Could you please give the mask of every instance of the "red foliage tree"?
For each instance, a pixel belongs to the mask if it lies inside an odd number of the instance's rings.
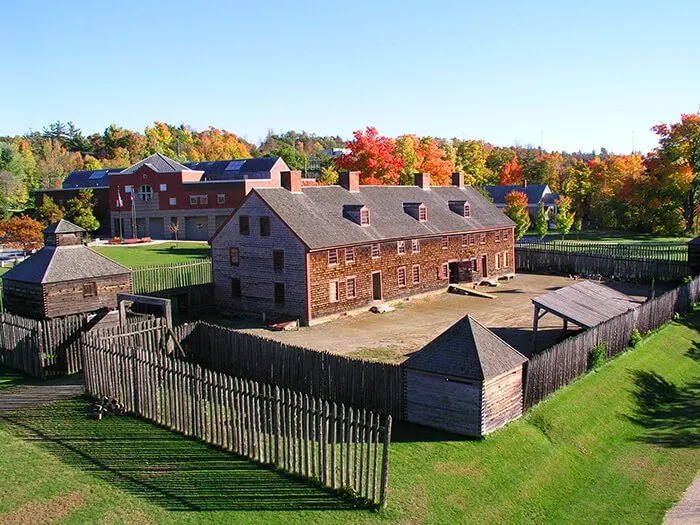
[[[517,155],[512,160],[506,161],[499,176],[499,185],[518,185],[522,183],[523,179],[523,169],[519,163]]]
[[[403,167],[403,159],[396,154],[394,143],[390,138],[379,135],[375,127],[367,127],[365,131],[358,130],[353,133],[355,139],[347,143],[347,148],[351,150],[351,154],[343,155],[336,160],[335,164],[340,170],[361,171],[360,180],[361,184],[380,185],[394,185],[398,183],[400,172]]]
[[[3,243],[16,248],[21,248],[25,253],[43,246],[43,240],[42,227],[41,223],[25,215],[13,217],[5,221],[0,221],[0,236],[4,236]]]

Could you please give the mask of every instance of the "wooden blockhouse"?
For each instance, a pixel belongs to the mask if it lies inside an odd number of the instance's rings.
[[[481,437],[522,415],[523,365],[528,359],[470,316],[466,316],[435,339],[405,362],[406,416],[408,421],[471,437]]]
[[[116,309],[116,293],[132,293],[131,270],[95,252],[83,244],[85,230],[65,220],[61,220],[43,230],[45,247],[3,275],[3,299],[6,310],[19,315],[36,318],[52,318],[107,309]]]

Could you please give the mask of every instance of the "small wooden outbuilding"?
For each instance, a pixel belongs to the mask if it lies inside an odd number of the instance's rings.
[[[106,309],[115,309],[117,305],[116,293],[132,293],[131,270],[82,245],[85,230],[66,220],[61,220],[43,230],[45,247],[7,272],[3,276],[3,299],[5,308],[12,313],[35,318],[51,318]]]
[[[406,414],[408,421],[468,436],[481,437],[522,415],[523,375],[523,365],[528,359],[470,316],[466,316],[435,339],[405,362]]]

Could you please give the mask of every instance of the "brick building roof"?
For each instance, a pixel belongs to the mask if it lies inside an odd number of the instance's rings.
[[[467,315],[432,341],[421,350],[412,355],[404,364],[406,368],[467,379],[480,380],[488,380],[515,368],[528,361],[524,356],[470,316]]]
[[[162,173],[174,173],[182,171],[189,171],[189,168],[159,153],[154,153],[148,157],[121,171],[120,174],[131,174],[135,172],[144,165],[147,165],[157,172]]]
[[[505,204],[505,196],[512,191],[522,192],[527,196],[528,204],[535,205],[542,201],[546,203],[552,203],[560,196],[557,194],[553,194],[547,184],[528,184],[527,186],[515,185],[502,185],[484,186],[485,190],[493,200],[495,204]]]
[[[360,186],[359,191],[351,192],[340,186],[302,187],[301,192],[291,192],[283,188],[258,188],[254,190],[268,205],[310,249],[317,249],[403,238],[415,238],[472,231],[513,227],[514,223],[493,204],[489,202],[473,187],[434,186],[427,190],[414,186]],[[345,216],[342,209],[364,206],[370,209],[371,216],[370,225],[362,226]],[[421,221],[411,215],[404,205],[423,203],[427,209],[427,220]],[[472,211],[468,218],[450,208],[450,201],[467,201]]]

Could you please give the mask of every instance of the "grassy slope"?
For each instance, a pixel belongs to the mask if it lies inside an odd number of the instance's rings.
[[[389,508],[380,514],[349,510],[335,500],[264,470],[250,468],[247,463],[129,417],[98,422],[84,418],[85,403],[80,400],[62,403],[59,409],[42,409],[24,421],[54,440],[50,443],[31,441],[32,430],[6,424],[0,425],[0,523],[6,511],[36,513],[63,500],[74,507],[65,511],[70,523],[144,521],[175,523],[375,523],[379,522],[446,523],[660,523],[664,512],[682,493],[700,466],[697,402],[700,371],[700,311],[681,324],[672,324],[650,337],[636,349],[568,387],[528,413],[527,417],[511,424],[483,441],[470,441],[409,425],[395,427],[391,466]],[[640,416],[643,426],[629,419]]]
[[[209,245],[202,243],[179,243],[167,242],[148,246],[102,247],[94,247],[93,250],[112,259],[117,262],[131,268],[145,266],[189,262],[204,259],[211,256],[211,249]]]

